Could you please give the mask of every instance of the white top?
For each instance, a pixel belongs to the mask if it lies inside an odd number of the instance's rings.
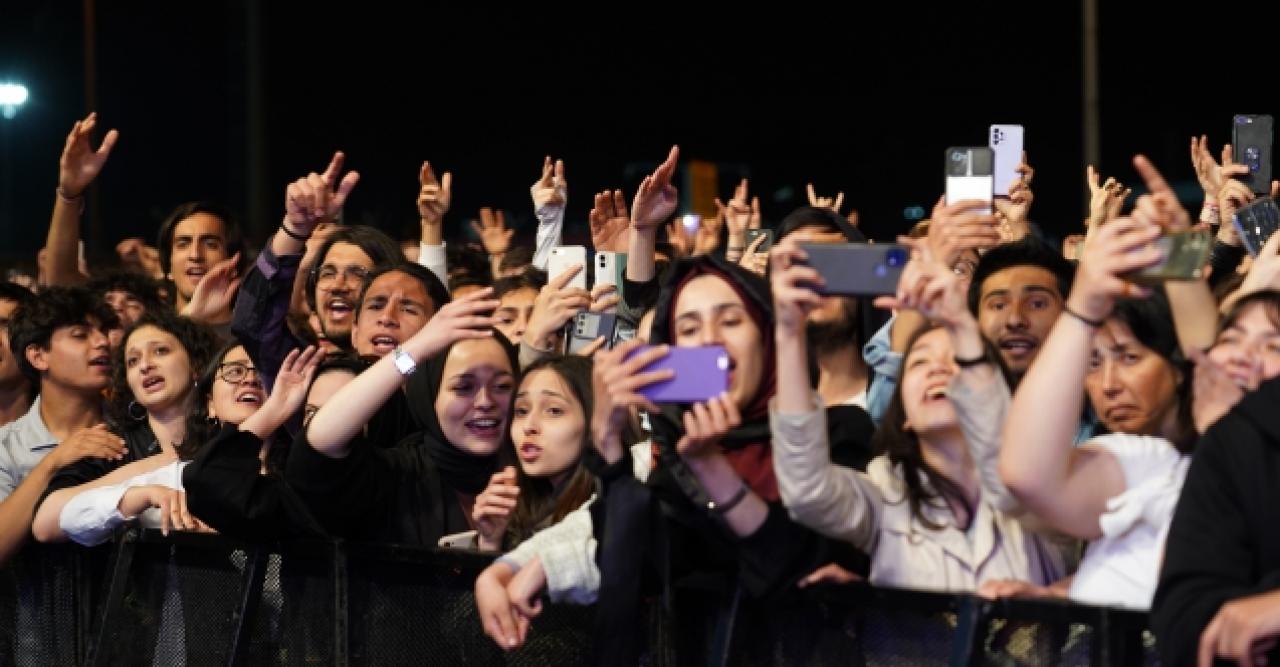
[[[1013,579],[1046,585],[1064,576],[1065,568],[1059,547],[1049,538],[1026,527],[1017,517],[992,507],[992,490],[983,487],[969,530],[959,528],[949,507],[926,505],[921,512],[937,529],[925,525],[911,512],[901,465],[893,465],[885,455],[872,460],[865,473],[831,463],[825,413],[815,395],[812,411],[804,414],[781,414],[772,408],[770,413],[775,473],[784,505],[793,519],[824,535],[852,543],[873,557],[870,579],[873,584],[952,592],[970,592],[989,579]]]
[[[131,488],[140,486],[159,485],[182,491],[182,471],[189,462],[175,461],[153,471],[135,476],[119,484],[88,489],[76,495],[64,506],[59,518],[61,528],[68,538],[82,545],[89,546],[100,544],[110,539],[116,527],[137,517],[126,517],[119,510],[119,505],[125,493]],[[160,526],[158,508],[152,508],[142,513],[142,523],[148,527]]]
[[[1107,511],[1099,517],[1103,537],[1090,542],[1070,589],[1069,598],[1082,603],[1149,610],[1154,595],[1163,559],[1165,541],[1190,460],[1164,438],[1121,434],[1111,434],[1092,439],[1086,446],[1097,447],[1111,453],[1120,464],[1126,481],[1126,491],[1108,500]]]

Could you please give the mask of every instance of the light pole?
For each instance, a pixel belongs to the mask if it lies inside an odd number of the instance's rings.
[[[16,117],[18,109],[27,102],[29,95],[27,88],[19,83],[5,82],[0,84],[0,114],[5,120],[0,121],[0,172],[3,176],[0,180],[0,223],[11,228],[14,223],[12,211],[12,147],[10,136],[9,121]]]

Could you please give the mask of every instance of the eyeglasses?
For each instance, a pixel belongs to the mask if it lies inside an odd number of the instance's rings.
[[[370,272],[369,269],[359,266],[348,266],[340,270],[332,265],[323,265],[317,272],[317,285],[326,287],[336,281],[340,272],[346,282],[354,282],[361,285]]]
[[[253,373],[255,378],[260,378],[258,369],[240,362],[227,362],[218,365],[219,377],[224,381],[230,384],[238,384],[244,381],[248,377],[249,373]]]

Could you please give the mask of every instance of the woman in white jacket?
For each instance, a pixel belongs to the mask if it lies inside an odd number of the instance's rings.
[[[776,326],[778,390],[771,412],[775,471],[784,503],[794,519],[825,535],[851,542],[872,556],[871,580],[874,584],[955,592],[974,592],[985,580],[1015,578],[1045,585],[1062,578],[1065,569],[1059,545],[1023,525],[1019,518],[996,507],[1005,490],[989,487],[994,475],[980,475],[948,392],[960,374],[999,373],[967,308],[962,282],[950,268],[935,260],[922,242],[901,278],[898,297],[881,300],[877,305],[915,309],[942,326],[918,333],[908,345],[897,390],[876,435],[878,455],[863,473],[831,463],[822,407],[809,383],[804,323],[809,311],[820,306],[821,275],[803,263],[807,256],[799,247],[784,242],[773,250],[772,276]]]

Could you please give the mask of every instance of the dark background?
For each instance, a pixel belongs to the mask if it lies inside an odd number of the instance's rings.
[[[807,7],[788,3],[763,7],[550,5],[536,10],[489,5],[257,2],[235,0],[203,3],[103,2],[96,7],[93,93],[102,129],[118,128],[122,135],[100,181],[83,231],[91,256],[109,257],[116,241],[129,235],[153,239],[158,223],[176,204],[201,197],[229,203],[259,244],[280,219],[285,184],[325,165],[336,148],[363,177],[347,208],[348,220],[375,224],[395,235],[416,226],[417,169],[425,158],[456,176],[446,235],[458,236],[482,204],[504,208],[527,238],[535,225],[527,192],[546,153],[566,160],[570,187],[569,238],[585,238],[591,192],[624,186],[629,200],[640,177],[677,142],[684,157],[719,162],[721,196],[730,194],[737,173],[749,175],[770,223],[803,202],[806,180],[828,195],[843,189],[872,236],[885,239],[905,230],[904,207],[932,205],[942,191],[942,150],[951,145],[982,145],[990,123],[1022,123],[1036,174],[1033,218],[1053,236],[1074,232],[1085,212],[1082,128],[1082,8],[1078,2],[898,4],[886,6]],[[1274,9],[1237,3],[1184,11],[1161,4],[1102,3],[1100,14],[1102,171],[1130,182],[1129,158],[1138,150],[1149,154],[1194,205],[1200,198],[1186,151],[1190,134],[1207,132],[1216,148],[1228,139],[1232,113],[1275,113]],[[33,97],[13,120],[0,120],[0,259],[29,261],[44,241],[62,144],[72,124],[88,111],[82,2],[0,2],[0,78],[25,82]]]

